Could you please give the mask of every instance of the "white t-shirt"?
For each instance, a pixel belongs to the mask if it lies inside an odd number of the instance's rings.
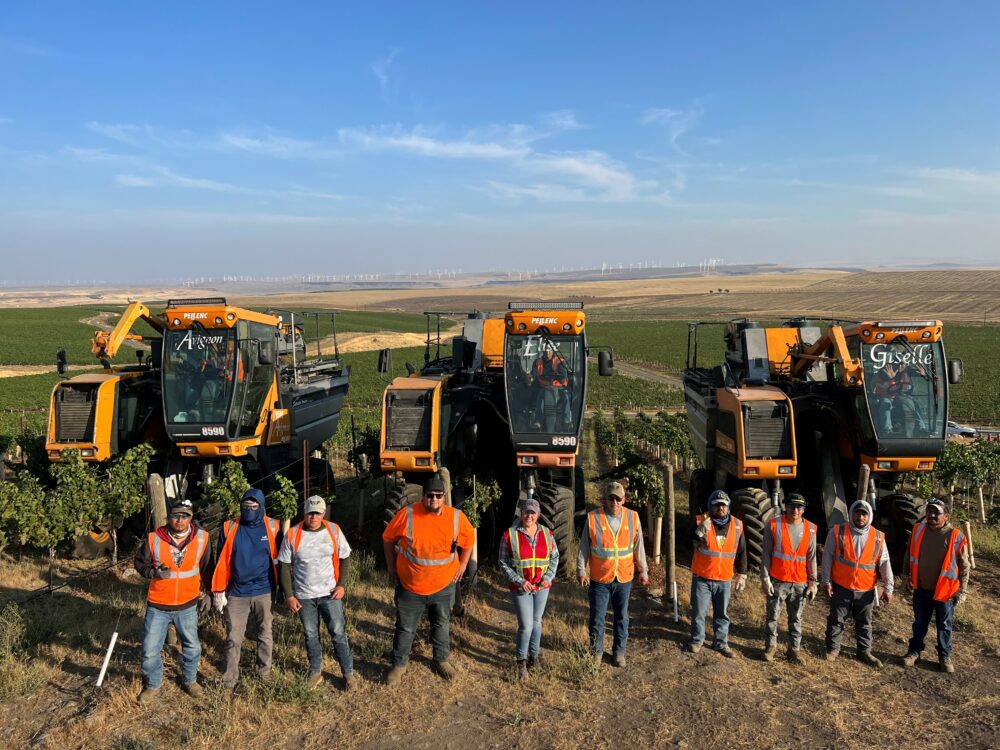
[[[333,566],[333,542],[326,528],[322,525],[316,532],[303,528],[298,550],[294,552],[295,528],[290,529],[283,541],[278,557],[279,562],[292,563],[293,592],[297,599],[310,599],[329,596],[337,584]],[[343,560],[350,555],[351,549],[345,537],[334,529],[337,535],[338,557]]]

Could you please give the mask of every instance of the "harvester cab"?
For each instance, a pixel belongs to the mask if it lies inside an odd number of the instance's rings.
[[[786,489],[798,491],[809,500],[807,515],[822,527],[842,522],[853,499],[868,499],[876,509],[875,520],[886,530],[897,565],[914,521],[919,520],[925,501],[899,491],[902,473],[931,471],[944,448],[949,385],[961,377],[961,361],[945,364],[941,321],[843,323],[833,320],[823,328],[798,318],[774,327],[762,327],[744,318],[726,324],[724,363],[708,369],[697,365],[699,323],[689,326],[688,363],[684,376],[689,432],[702,466],[691,479],[691,514],[702,512],[708,495],[715,488],[726,489],[733,497],[734,512],[745,521],[750,556],[759,561],[763,525],[780,510]]]

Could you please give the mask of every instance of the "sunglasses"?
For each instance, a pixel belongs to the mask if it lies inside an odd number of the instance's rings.
[[[607,498],[610,501],[618,503],[623,503],[625,502],[625,498],[621,498],[617,496],[612,495]]]
[[[426,494],[430,498],[443,498],[445,497],[445,493],[443,492],[430,492]]]
[[[940,516],[941,512],[937,510],[927,510],[926,513],[927,516]]]
[[[170,519],[176,520],[184,518],[191,518],[191,514],[185,513],[170,513],[169,516]]]

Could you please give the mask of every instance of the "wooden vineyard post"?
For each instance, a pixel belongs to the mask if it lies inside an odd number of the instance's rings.
[[[986,523],[986,511],[984,498],[984,494],[982,485],[977,486],[977,492],[978,496],[980,513],[980,519],[981,523]]]
[[[674,623],[679,621],[676,573],[676,525],[674,479],[673,465],[668,461],[664,468],[664,481],[666,497],[667,545],[666,580],[665,585],[667,594],[672,602]]]
[[[973,541],[971,533],[971,523],[968,521],[964,521],[962,525],[963,529],[969,549],[970,566],[973,571],[976,567],[974,553]]]

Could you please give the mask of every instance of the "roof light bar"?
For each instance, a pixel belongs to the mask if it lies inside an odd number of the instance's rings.
[[[169,299],[166,306],[168,308],[188,306],[192,306],[219,305],[226,306],[227,302],[225,298],[221,297],[208,297],[204,298],[176,299]]]
[[[581,302],[508,302],[508,310],[515,311],[550,310],[556,311],[571,310],[582,310],[585,305]]]

